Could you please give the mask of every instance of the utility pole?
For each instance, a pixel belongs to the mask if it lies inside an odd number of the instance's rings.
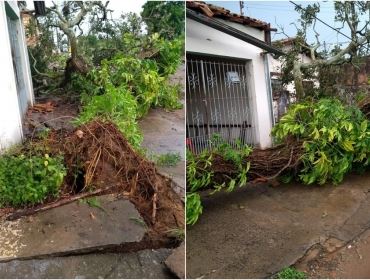
[[[243,7],[244,9],[244,1],[239,1],[240,7],[240,15],[243,16],[244,16]]]

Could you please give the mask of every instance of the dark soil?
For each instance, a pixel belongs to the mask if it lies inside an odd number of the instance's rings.
[[[68,172],[66,179],[67,184],[76,188],[76,183],[72,182],[75,178],[75,171],[77,167],[84,176],[84,181],[81,191],[87,191],[91,188],[104,188],[109,185],[112,186],[112,192],[116,192],[128,197],[133,202],[145,221],[150,226],[152,230],[158,233],[162,233],[172,229],[184,229],[184,207],[179,196],[172,190],[172,181],[158,173],[155,165],[133,150],[133,149],[114,124],[107,122],[94,121],[86,125],[83,125],[70,135],[63,139],[63,142],[57,141],[54,146],[63,151]]]
[[[36,98],[36,104],[50,102],[53,106],[53,110],[50,112],[36,112],[30,107],[25,118],[23,127],[25,138],[32,138],[36,136],[41,131],[46,128],[58,131],[62,130],[71,131],[73,130],[73,126],[71,122],[78,115],[79,107],[79,101],[77,97],[63,95],[61,92],[61,95],[40,97]]]

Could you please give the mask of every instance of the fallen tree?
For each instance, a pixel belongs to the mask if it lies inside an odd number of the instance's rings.
[[[183,231],[185,226],[184,205],[182,199],[173,189],[175,183],[169,178],[158,172],[154,163],[148,160],[141,154],[133,149],[126,138],[113,123],[96,119],[80,126],[71,132],[52,130],[46,138],[32,139],[30,145],[24,145],[22,152],[26,157],[30,153],[34,153],[36,145],[41,150],[48,149],[51,156],[63,154],[64,158],[64,165],[67,172],[57,197],[50,196],[41,203],[13,209],[4,213],[8,220],[13,220],[73,202],[79,199],[95,195],[112,194],[129,199],[138,210],[148,228],[146,239],[151,244],[156,242],[172,244],[177,239],[170,235],[172,231]]]
[[[52,6],[46,8],[48,15],[45,26],[58,28],[67,38],[71,56],[66,62],[65,73],[63,84],[64,85],[70,82],[73,73],[76,72],[84,75],[88,73],[89,69],[85,59],[78,53],[76,28],[78,28],[83,35],[83,31],[81,25],[87,16],[93,12],[97,15],[95,20],[101,21],[106,20],[108,11],[107,9],[108,1],[104,4],[99,1],[92,1],[88,2],[78,1],[65,1],[62,3],[55,3],[54,1]],[[99,13],[101,17],[98,16]]]
[[[297,36],[294,41],[293,47],[289,50],[283,58],[283,83],[288,84],[294,81],[295,91],[295,95],[298,101],[302,101],[306,97],[310,95],[303,83],[304,79],[316,78],[317,74],[321,68],[336,65],[341,65],[345,63],[349,63],[356,64],[356,58],[368,55],[369,51],[369,45],[370,31],[369,27],[370,3],[366,1],[337,1],[333,2],[335,15],[334,20],[343,26],[341,26],[335,29],[317,17],[320,12],[320,2],[309,4],[305,7],[301,4],[297,4],[292,1],[289,1],[295,6],[295,10],[301,15],[298,24],[292,23],[297,29]],[[325,24],[327,28],[331,28],[341,35],[345,37],[348,42],[345,46],[338,44],[333,47],[329,52],[326,48],[325,38],[320,38],[320,31],[318,27],[318,22]],[[311,44],[306,43],[311,32],[314,34],[315,42]],[[300,53],[308,53],[310,58],[308,61],[300,59]],[[280,26],[281,32],[289,38],[285,33],[284,28]],[[347,30],[350,30],[347,36]]]
[[[194,193],[202,190],[211,189],[215,192],[223,190],[228,192],[233,190],[237,185],[241,186],[245,185],[247,176],[250,182],[264,182],[277,178],[286,182],[294,179],[305,184],[322,184],[329,182],[336,184],[340,183],[346,174],[352,170],[368,166],[370,151],[370,128],[369,123],[364,114],[358,108],[342,104],[338,99],[323,99],[316,101],[308,101],[293,105],[272,130],[272,134],[279,144],[272,148],[264,150],[254,149],[247,147],[239,147],[235,149],[224,143],[210,151],[205,151],[199,155],[188,157],[187,168],[188,205],[198,210],[187,208],[187,224],[194,224],[202,210],[200,203],[200,196]]]

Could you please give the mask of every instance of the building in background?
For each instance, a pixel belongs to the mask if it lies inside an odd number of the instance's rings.
[[[282,54],[281,50],[271,46],[271,31],[276,31],[269,24],[259,20],[233,13],[221,7],[196,1],[187,1],[186,22],[187,89],[186,107],[187,111],[187,145],[189,149],[196,153],[211,147],[213,135],[217,134],[230,144],[235,145],[238,141],[263,148],[271,147],[272,141],[270,133],[274,122],[270,73],[269,66],[269,53]]]
[[[272,90],[273,102],[274,122],[276,123],[286,112],[289,105],[295,101],[295,89],[294,82],[290,82],[289,84],[285,85],[282,84],[281,76],[282,76],[282,59],[275,56],[271,56],[269,60],[269,65],[271,78]],[[271,44],[280,49],[285,53],[291,51],[294,46],[296,38],[294,37],[273,41]],[[298,60],[303,63],[308,63],[312,62],[309,49],[302,49],[302,52],[298,54]],[[302,82],[305,88],[317,88],[319,85],[318,81],[313,79],[306,79]]]

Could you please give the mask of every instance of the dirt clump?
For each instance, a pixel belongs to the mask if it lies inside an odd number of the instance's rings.
[[[177,229],[184,230],[184,206],[179,195],[174,192],[172,187],[173,181],[158,173],[155,165],[133,149],[126,139],[114,124],[110,122],[96,121],[81,126],[61,139],[54,138],[50,143],[54,150],[63,151],[67,173],[65,185],[73,189],[74,193],[86,192],[95,189],[101,189],[110,186],[109,192],[119,194],[128,198],[137,208],[149,229],[149,233],[158,236],[165,236],[169,231]]]

